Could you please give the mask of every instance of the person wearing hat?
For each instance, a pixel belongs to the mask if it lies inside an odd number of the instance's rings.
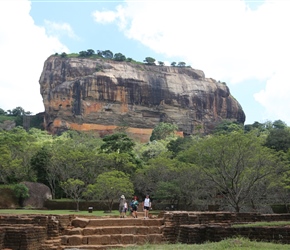
[[[119,206],[120,218],[125,218],[125,206],[126,200],[124,195],[121,195],[119,202]]]

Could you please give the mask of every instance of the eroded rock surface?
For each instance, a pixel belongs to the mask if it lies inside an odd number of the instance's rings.
[[[207,133],[221,120],[226,119],[244,123],[245,115],[241,106],[231,95],[227,85],[206,77],[202,71],[186,67],[153,66],[123,62],[119,62],[102,59],[78,58],[63,58],[59,56],[50,56],[45,62],[39,82],[45,108],[45,123],[46,129],[54,133],[58,133],[68,129],[85,130],[96,130],[104,133],[121,127],[126,128],[129,133],[148,136],[156,124],[160,122],[169,122],[177,125],[179,130],[186,134],[192,134],[199,129]]]

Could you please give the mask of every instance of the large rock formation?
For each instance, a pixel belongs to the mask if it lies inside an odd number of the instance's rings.
[[[102,59],[80,58],[63,58],[59,56],[50,56],[45,62],[40,79],[41,93],[45,108],[45,128],[53,133],[58,133],[68,129],[83,130],[97,130],[104,133],[121,127],[134,134],[149,135],[156,124],[160,122],[168,122],[176,124],[179,130],[186,134],[193,134],[196,130],[208,132],[218,123],[225,119],[244,123],[245,115],[239,103],[232,97],[226,84],[218,82],[210,78],[205,78],[203,71],[185,67],[151,66],[142,64],[114,61]]]

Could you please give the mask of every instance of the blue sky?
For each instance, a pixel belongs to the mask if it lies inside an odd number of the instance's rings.
[[[100,50],[108,49],[115,53],[121,52],[127,57],[142,61],[148,56],[167,63],[183,61],[194,68],[203,70],[207,77],[226,82],[232,94],[242,106],[246,115],[246,123],[273,121],[280,119],[290,125],[290,85],[288,74],[288,67],[290,55],[290,38],[288,34],[290,19],[290,1],[284,0],[269,1],[223,0],[176,0],[112,1],[8,0],[0,0],[0,65],[1,69],[0,80],[0,108],[7,110],[19,106],[35,114],[44,110],[38,82],[44,62],[51,54],[65,52],[78,52],[89,49]]]

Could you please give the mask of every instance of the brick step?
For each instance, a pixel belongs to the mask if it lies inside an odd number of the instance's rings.
[[[114,235],[90,235],[86,236],[78,235],[73,235],[67,236],[69,235],[60,236],[61,240],[62,246],[67,246],[90,245],[111,245],[126,244],[124,245],[131,244],[136,244],[140,245],[148,243],[152,244],[156,244],[164,242],[163,234],[136,235],[130,234],[116,234]]]
[[[12,226],[10,225],[25,224],[23,225],[31,224],[31,225],[35,224],[35,222],[33,218],[23,217],[13,216],[15,217],[9,217],[9,221],[6,221],[5,218],[0,220],[0,225],[8,225]]]
[[[72,221],[72,226],[77,227],[83,228],[88,227],[97,227],[116,226],[120,226],[118,227],[127,226],[159,226],[163,225],[164,221],[163,219],[143,219],[143,217],[141,218],[113,218],[99,219],[95,219],[77,218]]]
[[[61,239],[58,237],[57,239],[47,240],[43,241],[45,242],[41,244],[41,250],[59,250],[61,245]]]
[[[92,235],[103,235],[112,234],[110,235],[119,234],[133,234],[137,235],[150,234],[162,234],[164,226],[121,226],[123,227],[117,226],[109,226],[107,227],[94,227],[78,228],[68,229],[64,230],[63,235],[85,235],[83,236]]]

